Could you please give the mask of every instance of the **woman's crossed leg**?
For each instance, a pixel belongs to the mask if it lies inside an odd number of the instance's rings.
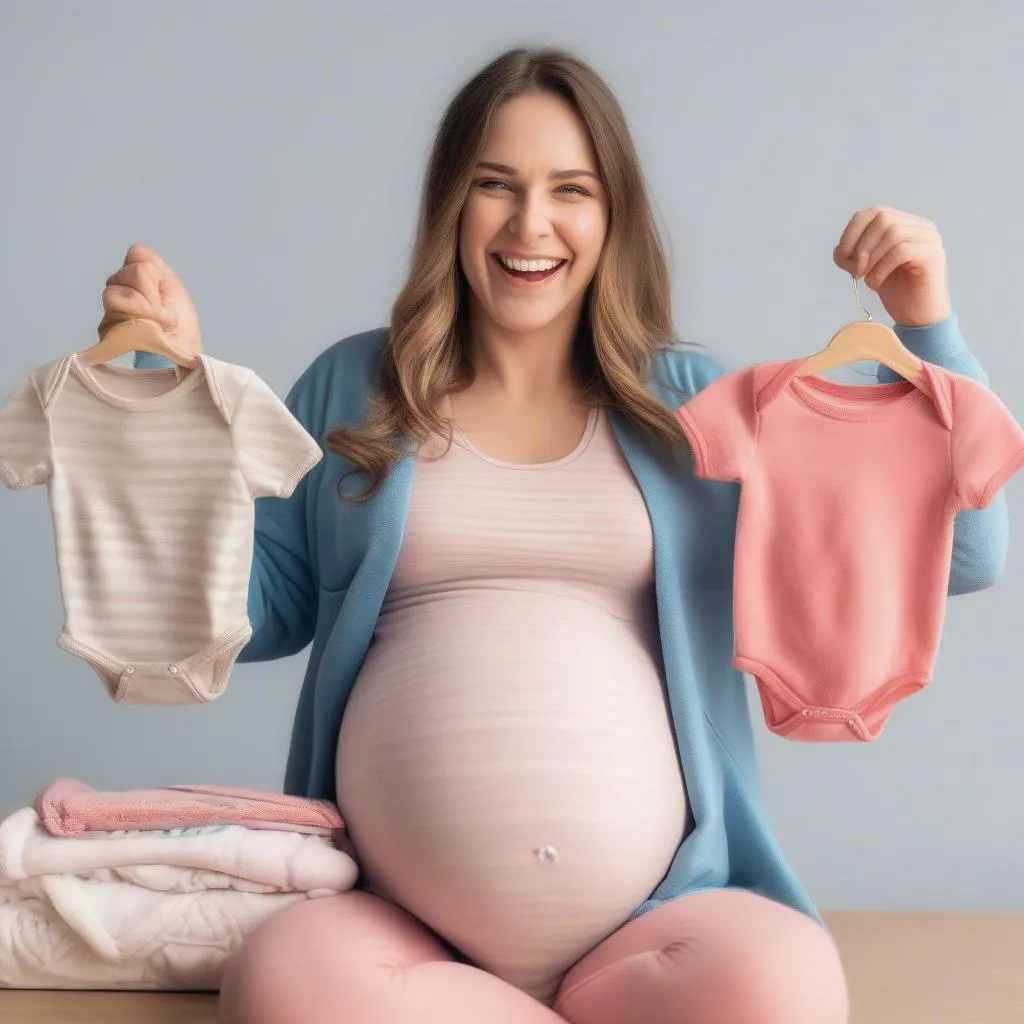
[[[380,898],[360,891],[308,901],[277,913],[258,927],[229,965],[221,988],[220,1017],[221,1024],[846,1024],[848,1016],[845,980],[833,941],[819,925],[797,911],[751,893],[737,890],[710,890],[679,898],[629,922],[579,961],[565,977],[551,1009],[490,973],[454,959],[439,940],[409,913]]]

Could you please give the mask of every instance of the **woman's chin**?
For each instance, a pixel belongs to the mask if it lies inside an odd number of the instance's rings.
[[[520,308],[515,310],[499,309],[491,311],[490,316],[494,323],[504,332],[511,334],[519,334],[526,335],[544,332],[554,329],[565,317],[567,311],[563,308],[555,309],[548,307],[543,309],[529,310]]]

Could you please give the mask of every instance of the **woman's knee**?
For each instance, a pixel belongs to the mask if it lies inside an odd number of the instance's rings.
[[[423,926],[403,910],[367,893],[353,892],[309,900],[278,911],[259,925],[248,937],[228,964],[220,987],[219,1020],[224,1024],[345,1024],[361,1024],[369,992],[413,964],[450,959],[441,945]]]
[[[807,915],[752,893],[735,890],[716,890],[685,896],[629,923],[571,970],[554,1007],[572,1024],[628,1024],[641,1018],[651,1024],[848,1024],[848,1004],[845,978],[836,947],[827,932]]]
[[[848,1024],[849,1002],[845,974],[837,947],[828,932],[808,916],[774,902],[763,912],[776,923],[754,941],[739,938],[735,943],[724,945],[717,955],[714,973],[729,1010],[720,1019],[749,1021],[758,1024]]]

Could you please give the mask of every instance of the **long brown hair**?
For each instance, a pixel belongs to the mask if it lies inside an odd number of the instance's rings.
[[[670,280],[663,247],[654,221],[640,164],[623,112],[612,92],[592,68],[565,50],[515,48],[499,56],[470,79],[454,97],[440,122],[425,176],[417,234],[408,279],[393,306],[378,393],[370,396],[368,413],[362,423],[334,426],[325,437],[326,447],[351,463],[350,473],[364,473],[369,483],[357,501],[372,497],[410,440],[422,443],[433,433],[451,438],[450,425],[438,411],[444,395],[473,379],[467,353],[467,284],[458,259],[459,219],[492,118],[503,102],[531,92],[550,92],[568,101],[589,131],[611,211],[605,243],[584,307],[575,354],[586,403],[621,411],[631,424],[669,455],[686,449],[682,431],[669,409],[648,391],[645,381],[652,357],[672,341]]]

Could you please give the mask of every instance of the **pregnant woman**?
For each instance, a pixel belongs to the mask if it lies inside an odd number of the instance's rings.
[[[833,942],[776,843],[762,802],[743,676],[732,667],[731,583],[737,488],[696,479],[673,410],[723,372],[707,355],[672,344],[669,279],[630,134],[617,102],[591,68],[561,50],[514,50],[499,57],[462,87],[442,119],[427,171],[416,251],[388,327],[342,340],[317,356],[288,393],[288,407],[325,448],[326,457],[288,499],[259,502],[249,610],[255,632],[240,661],[269,660],[311,648],[287,765],[286,791],[338,801],[363,872],[357,890],[285,909],[256,929],[227,968],[219,1004],[225,1024],[840,1024],[848,1019],[844,976]],[[942,243],[932,223],[887,207],[855,214],[839,237],[833,260],[877,292],[905,341],[919,356],[984,381],[950,310]],[[131,315],[151,316],[186,347],[198,339],[197,315],[178,277],[155,252],[137,245],[108,283],[102,327]],[[1007,546],[1006,507],[1002,499],[957,521],[950,593],[981,589],[998,578]]]

